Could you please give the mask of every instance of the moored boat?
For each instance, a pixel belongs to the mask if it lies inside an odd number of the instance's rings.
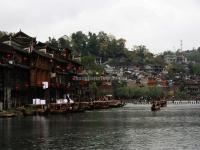
[[[30,105],[26,105],[23,107],[17,109],[20,110],[22,112],[23,116],[27,116],[42,115],[48,115],[48,111],[49,113],[47,105],[43,104],[36,104],[38,105],[32,104],[28,104]]]
[[[52,114],[64,114],[71,111],[69,110],[73,108],[70,107],[70,104],[65,103],[61,104],[52,103],[50,104],[49,105],[49,112]]]
[[[114,108],[123,107],[125,104],[125,102],[123,102],[120,100],[110,100],[109,102],[109,106],[110,108]]]
[[[166,107],[167,105],[167,101],[165,100],[161,100],[160,103],[160,107]]]
[[[80,103],[78,102],[76,102],[71,105],[72,108],[70,112],[72,113],[76,113],[85,112],[85,109],[80,107]]]
[[[93,102],[94,108],[95,109],[108,109],[109,107],[109,102],[107,101],[95,101]]]
[[[16,114],[14,113],[7,112],[3,112],[1,113],[0,114],[0,118],[7,118],[12,117],[16,117]]]
[[[161,108],[160,103],[159,101],[153,101],[151,108],[151,111],[156,111],[160,110],[160,106]]]

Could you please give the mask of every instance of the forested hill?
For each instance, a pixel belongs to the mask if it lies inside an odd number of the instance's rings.
[[[123,65],[138,64],[161,63],[163,62],[162,58],[154,58],[153,54],[149,52],[149,51],[144,45],[134,46],[131,50],[126,47],[126,40],[122,38],[117,38],[114,36],[106,33],[102,31],[98,33],[99,34],[89,32],[88,34],[84,34],[82,31],[80,31],[71,34],[71,36],[63,36],[60,38],[56,40],[55,38],[49,38],[49,43],[53,46],[57,46],[57,45],[63,48],[68,47],[69,47],[73,50],[74,54],[81,54],[82,57],[92,56],[96,58],[100,58],[102,62],[108,61],[110,65]]]
[[[127,57],[128,50],[125,46],[125,39],[119,38],[121,39],[116,39],[113,35],[109,35],[104,32],[100,32],[97,34],[89,32],[88,34],[84,34],[83,32],[79,31],[75,33],[72,33],[70,37],[68,36],[64,36],[62,37],[57,40],[55,38],[51,39],[50,37],[48,42],[49,42],[55,46],[59,45],[59,46],[63,48],[66,47],[70,47],[75,53],[79,53],[83,56],[93,55],[91,56],[101,57],[105,62],[109,58]]]
[[[133,64],[145,64],[162,63],[163,61],[161,57],[159,57],[155,58],[144,45],[134,46],[131,50],[126,47],[126,40],[122,38],[117,38],[114,36],[106,33],[102,31],[98,33],[99,34],[89,32],[88,34],[83,33],[82,31],[78,31],[78,32],[73,33],[69,36],[63,36],[57,39],[49,37],[47,43],[56,48],[57,47],[62,48],[66,48],[66,47],[71,49],[74,55],[81,55],[81,57],[85,59],[82,60],[89,59],[93,60],[100,59],[102,63],[103,62],[107,62],[111,65],[121,65],[125,66]],[[8,33],[6,32],[0,32],[0,37]]]

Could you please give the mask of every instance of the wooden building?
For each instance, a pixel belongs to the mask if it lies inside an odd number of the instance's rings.
[[[0,100],[3,104],[3,107],[6,108],[10,108],[12,104],[11,97],[11,93],[13,86],[12,73],[13,75],[13,64],[12,66],[13,54],[12,47],[11,47],[5,44],[1,43],[0,44]]]
[[[83,69],[82,65],[72,59],[72,54],[70,48],[63,49],[52,47],[49,43],[45,43],[37,42],[35,38],[30,36],[20,31],[18,33],[6,36],[0,39],[0,102],[3,102],[5,108],[17,107],[26,104],[31,104],[34,98],[44,99],[47,100],[47,103],[54,102],[58,99],[65,98],[66,94],[70,94],[74,100],[80,100],[85,93],[87,85],[81,81],[73,80],[73,76],[80,76]]]
[[[31,102],[31,97],[30,99],[29,95],[31,92],[29,88],[30,86],[30,60],[31,56],[29,52],[18,49],[14,49],[13,56],[13,64],[14,68],[13,69],[13,75],[12,75],[14,87],[11,94],[13,103],[13,107],[17,107]]]
[[[49,97],[49,89],[48,87],[50,83],[51,71],[52,66],[51,65],[52,56],[48,54],[46,54],[42,52],[37,50],[33,50],[31,54],[31,58],[30,75],[30,87],[32,91],[32,95],[31,96],[32,99],[36,98],[50,100]],[[45,85],[43,84],[47,84],[46,88]]]
[[[80,81],[77,81],[73,80],[73,76],[77,76],[80,71],[81,73],[82,69],[82,65],[72,60],[72,57],[71,50],[67,48],[61,50],[57,49],[54,48],[48,45],[46,49],[48,53],[50,53],[53,57],[52,61],[51,59],[52,69],[51,76],[50,93],[50,97],[51,101],[55,101],[57,99],[65,98],[67,94],[70,94],[71,98],[72,98],[75,100],[79,99],[78,96],[79,94],[79,98],[82,92],[83,94],[82,89],[80,83]]]
[[[3,73],[1,76],[5,82],[4,87],[4,108],[7,108],[16,107],[30,102],[29,94],[30,76],[30,52],[34,42],[35,42],[35,38],[33,38],[20,31],[20,32],[17,33],[13,35],[5,36],[0,40],[2,42],[1,45],[0,53],[4,51],[10,51],[6,53],[6,60],[7,62],[2,63],[5,67],[5,63],[10,65],[9,66],[9,72],[7,68],[6,70],[7,70],[3,78]],[[5,55],[3,59],[5,60]],[[4,71],[5,72],[5,68]]]

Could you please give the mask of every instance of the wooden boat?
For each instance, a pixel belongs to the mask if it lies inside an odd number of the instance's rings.
[[[16,117],[16,114],[15,113],[3,112],[1,113],[0,114],[0,118],[7,118],[12,117]]]
[[[109,102],[107,101],[95,101],[93,102],[94,108],[95,109],[108,109],[109,107]]]
[[[49,114],[49,110],[47,105],[36,105],[35,107],[36,115],[48,115]]]
[[[151,108],[151,111],[156,111],[160,110],[160,106],[161,108],[160,103],[159,101],[153,101]]]
[[[73,103],[71,106],[72,108],[70,112],[73,113],[78,113],[85,112],[85,109],[80,107],[80,106],[79,102],[75,102],[77,103]]]
[[[36,111],[35,110],[23,109],[22,112],[23,116],[35,116],[36,115]]]
[[[165,100],[161,100],[160,103],[160,107],[166,107],[167,105],[167,101]]]
[[[94,103],[92,102],[77,102],[79,103],[79,107],[80,109],[89,110],[93,110],[94,108]]]
[[[48,105],[44,105],[42,104],[38,105],[30,104],[31,105],[26,105],[22,108],[20,108],[23,115],[23,116],[27,116],[42,115],[48,115],[49,111],[48,107],[46,106]]]
[[[69,104],[65,103],[61,104],[51,103],[49,106],[49,112],[52,114],[64,114],[71,111],[69,110],[71,109]]]
[[[123,102],[120,100],[110,100],[109,103],[109,107],[114,108],[123,107],[125,104],[125,102]]]
[[[82,106],[78,103],[80,102],[75,102],[77,103],[64,103],[60,104],[52,103],[49,105],[49,112],[52,114],[61,114],[72,113],[76,113],[85,112],[85,111],[84,107],[80,107]]]

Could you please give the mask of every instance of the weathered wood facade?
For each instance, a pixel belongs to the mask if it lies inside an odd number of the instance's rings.
[[[62,49],[54,48],[44,43],[39,42],[37,43],[35,38],[31,37],[20,31],[14,35],[3,37],[0,41],[0,102],[3,102],[5,109],[13,107],[17,107],[26,104],[30,104],[34,98],[38,98],[47,100],[47,102],[55,102],[56,99],[65,98],[65,94],[69,94],[76,99],[78,94],[80,98],[83,93],[83,86],[81,81],[74,81],[72,76],[77,76],[82,70],[82,66],[78,63],[72,60],[72,55],[70,49]],[[44,87],[44,83],[48,83],[48,87]]]
[[[29,67],[30,54],[28,52],[22,51],[11,46],[1,43],[0,44],[0,91],[1,99],[4,103],[4,108],[8,108],[15,107],[28,102],[28,95],[29,91],[27,87],[29,86],[29,78],[30,74]]]
[[[49,92],[48,88],[43,88],[44,81],[45,82],[50,83],[51,71],[51,62],[50,62],[52,58],[51,56],[42,52],[35,50],[33,50],[31,56],[31,60],[30,77],[31,86],[32,92],[33,90],[31,97],[33,98],[37,98],[49,100]]]
[[[30,53],[29,53],[26,51],[22,51],[18,49],[15,49],[14,53],[13,51],[13,66],[14,66],[13,70],[13,74],[12,79],[13,77],[13,83],[14,87],[12,90],[11,97],[12,95],[12,103],[13,107],[15,107],[23,105],[31,102],[31,100],[29,96],[30,92],[29,88],[30,86]]]
[[[12,58],[13,56],[11,47],[4,44],[0,43],[0,101],[3,102],[3,107],[6,108],[10,108],[11,106],[11,91],[13,86],[12,81],[13,78],[12,77],[11,78],[13,69],[12,62]]]

